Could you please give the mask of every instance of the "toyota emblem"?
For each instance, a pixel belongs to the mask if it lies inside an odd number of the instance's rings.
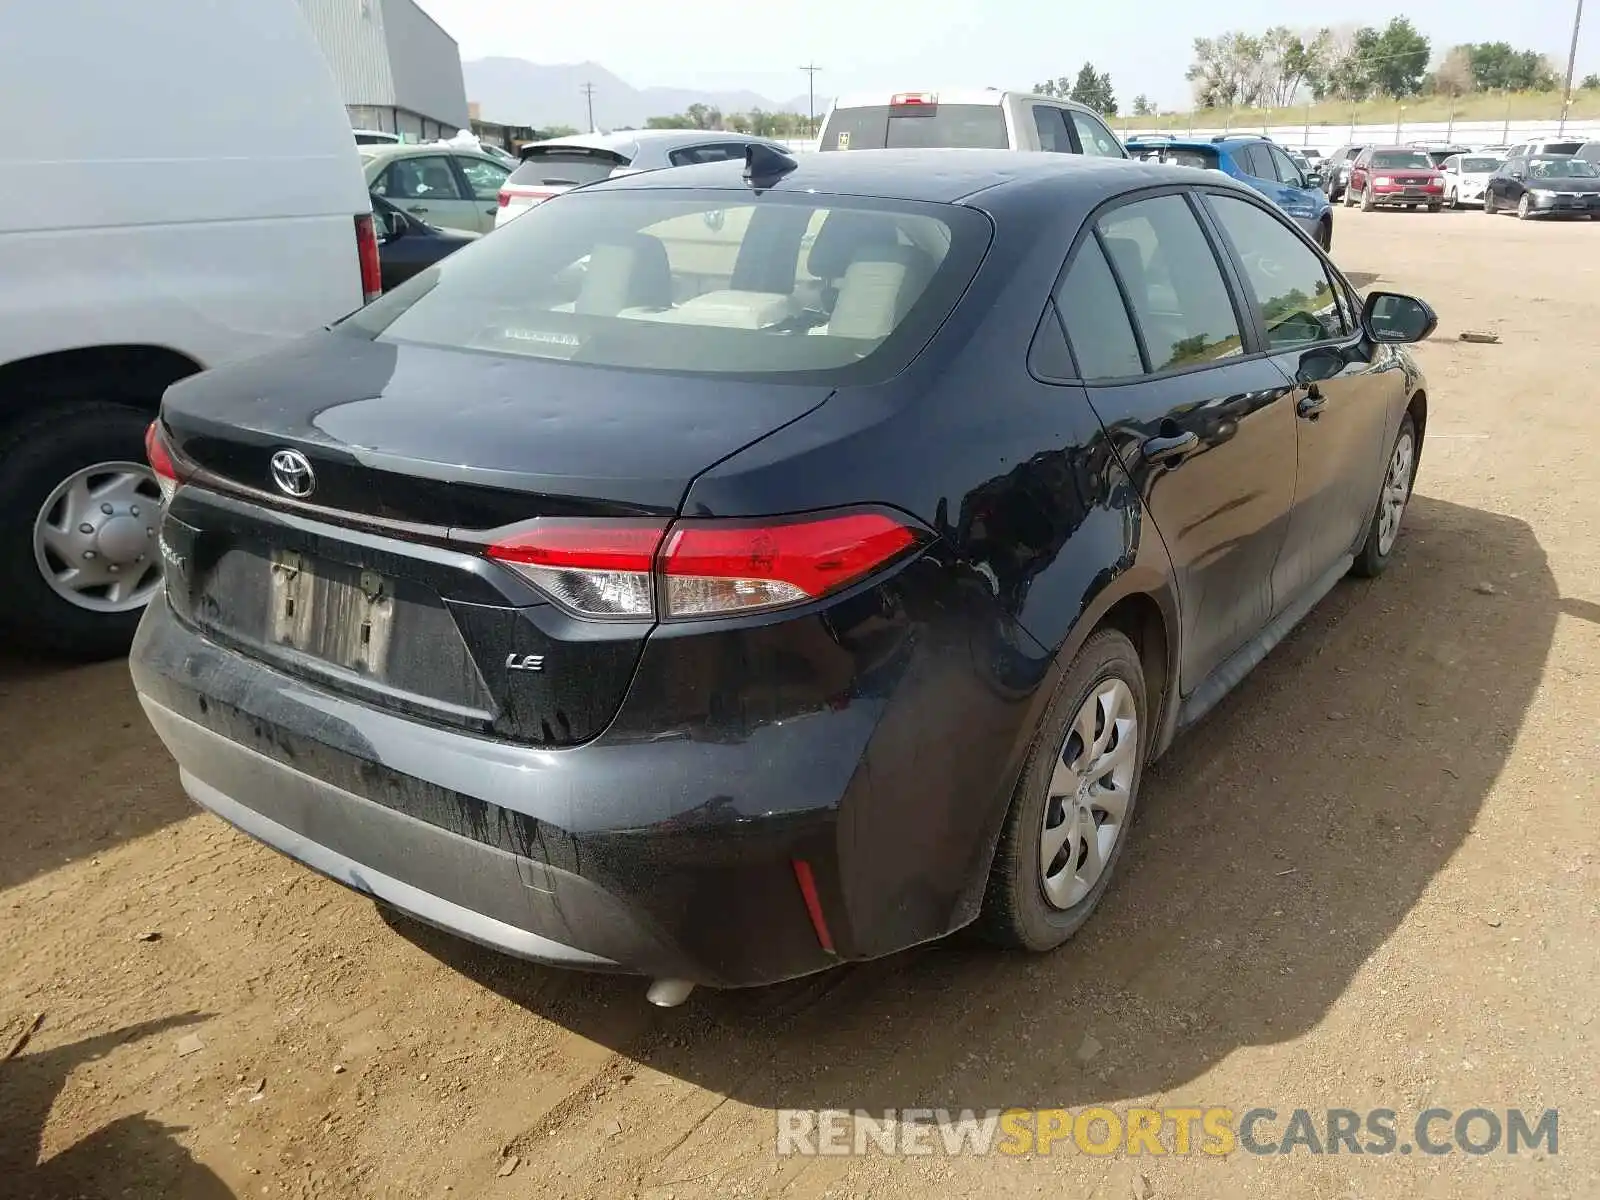
[[[297,450],[283,449],[275,452],[272,456],[270,464],[273,481],[282,492],[294,498],[304,498],[310,495],[315,487],[315,476],[309,460]]]

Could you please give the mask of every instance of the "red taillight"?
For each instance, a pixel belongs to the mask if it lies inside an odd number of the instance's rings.
[[[812,868],[806,860],[794,859],[792,865],[806,908],[819,944],[824,951],[834,954],[834,944],[822,907]]]
[[[487,556],[510,566],[567,609],[581,616],[613,620],[687,619],[768,610],[806,602],[855,582],[890,562],[918,540],[912,528],[881,512],[858,512],[758,521],[687,520],[676,523],[668,534],[663,522],[619,520],[545,519],[487,547]]]
[[[498,206],[504,208],[508,206],[510,202],[510,193],[502,189],[498,194]]]
[[[182,478],[158,420],[150,423],[145,436],[145,448],[147,460],[157,478],[158,485],[162,494],[163,502],[170,501]]]
[[[938,103],[936,94],[926,93],[902,93],[891,96],[890,107],[897,107],[913,105],[930,105]]]
[[[364,303],[369,303],[381,296],[382,288],[379,249],[373,216],[368,213],[355,216],[355,227],[364,299]]]

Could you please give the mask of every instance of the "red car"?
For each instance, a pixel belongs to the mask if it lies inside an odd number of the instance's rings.
[[[1362,151],[1352,165],[1344,200],[1346,207],[1359,203],[1364,212],[1380,206],[1421,208],[1425,205],[1433,213],[1442,209],[1444,186],[1443,175],[1425,152],[1412,147],[1370,147]]]

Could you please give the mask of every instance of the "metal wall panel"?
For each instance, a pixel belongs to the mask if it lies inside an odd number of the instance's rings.
[[[458,44],[412,0],[366,0],[375,6],[381,4],[390,71],[396,105],[455,129],[468,128],[469,117]]]
[[[398,104],[385,35],[383,6],[379,0],[298,0],[339,86],[346,106],[371,105],[390,107]],[[460,78],[459,57],[455,75]]]

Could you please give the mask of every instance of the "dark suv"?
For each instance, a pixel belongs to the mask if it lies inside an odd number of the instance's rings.
[[[1345,194],[1348,184],[1351,169],[1355,160],[1367,146],[1363,144],[1346,144],[1337,148],[1326,157],[1323,171],[1324,187],[1330,202],[1338,202]]]
[[[1135,815],[1143,768],[1208,711],[1348,573],[1374,577],[1392,561],[1426,426],[1424,379],[1406,348],[1435,323],[1420,300],[1376,291],[1363,299],[1273,202],[1221,173],[1076,155],[872,150],[791,158],[756,146],[746,160],[603,180],[542,206],[286,352],[206,373],[167,392],[148,450],[166,497],[158,538],[166,589],[147,608],[130,661],[139,698],[196,802],[317,871],[460,935],[535,961],[654,975],[657,1003],[681,1002],[691,984],[756,985],[894,952],[974,922],[998,944],[1042,952],[1066,942],[1106,894]]]

